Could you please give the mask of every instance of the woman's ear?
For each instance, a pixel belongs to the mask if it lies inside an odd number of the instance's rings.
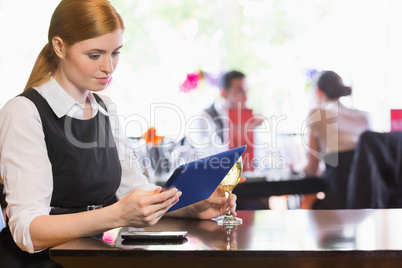
[[[324,94],[317,86],[316,90],[316,94],[318,99],[322,99],[322,98]]]
[[[226,97],[226,91],[223,87],[220,91],[220,96],[225,99],[226,99],[227,95]]]
[[[52,38],[52,45],[56,55],[60,58],[63,59],[65,56],[66,51],[66,47],[63,40],[58,36],[56,36]]]

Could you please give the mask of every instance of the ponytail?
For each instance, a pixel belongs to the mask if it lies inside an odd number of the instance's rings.
[[[56,69],[58,64],[58,58],[53,50],[52,46],[47,43],[42,50],[39,55],[35,63],[27,83],[25,87],[24,91],[30,88],[38,86],[48,81]]]
[[[351,95],[352,91],[352,88],[347,86],[344,86],[341,91],[340,96],[340,97],[347,96]]]

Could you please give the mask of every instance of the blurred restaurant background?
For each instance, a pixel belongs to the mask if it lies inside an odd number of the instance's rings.
[[[141,124],[132,122],[125,127],[127,136],[140,137],[148,127],[155,126],[161,136],[180,136],[183,116],[186,120],[218,98],[217,79],[225,71],[232,69],[240,70],[246,74],[250,89],[248,102],[255,112],[267,117],[285,115],[286,119],[280,122],[278,131],[285,133],[299,133],[312,105],[313,91],[311,84],[311,75],[316,70],[335,70],[353,90],[352,96],[343,98],[346,105],[370,112],[373,129],[377,131],[390,131],[390,109],[402,108],[399,75],[402,58],[402,16],[402,2],[397,0],[319,0],[197,0],[191,1],[169,0],[111,0],[125,20],[125,43],[121,52],[120,63],[106,92],[118,106],[118,111],[122,116],[139,115],[146,120]],[[0,0],[0,36],[13,42],[0,42],[0,77],[3,88],[0,92],[0,108],[8,100],[22,92],[37,55],[47,40],[47,31],[51,14],[58,2],[53,0],[21,1]],[[195,87],[190,90],[180,90],[188,74],[198,75]],[[172,108],[152,109],[150,104],[169,103]]]
[[[301,172],[306,164],[308,141],[306,123],[309,112],[315,105],[314,73],[324,70],[334,70],[343,78],[345,85],[352,86],[352,95],[340,99],[345,106],[367,111],[370,115],[372,130],[379,132],[390,132],[390,110],[402,108],[399,75],[402,58],[402,16],[402,2],[397,0],[302,0],[195,0],[191,1],[169,0],[111,0],[125,22],[124,46],[121,50],[120,62],[110,84],[104,91],[116,104],[125,135],[135,143],[151,128],[168,144],[166,149],[153,155],[149,147],[137,148],[138,158],[149,158],[147,163],[141,163],[143,171],[150,177],[159,167],[152,165],[152,158],[157,158],[160,163],[180,164],[180,157],[187,161],[197,158],[189,147],[180,147],[193,117],[219,97],[219,78],[225,71],[238,70],[246,74],[249,87],[248,104],[255,114],[265,117],[269,133],[256,129],[255,144],[270,144],[253,155],[258,158],[268,157],[266,168],[256,169],[254,176],[269,174],[269,179],[278,180],[291,176],[290,172]],[[0,42],[0,77],[2,84],[0,95],[0,108],[12,97],[21,93],[37,56],[47,40],[47,31],[51,15],[58,2],[52,0],[22,1],[0,0],[0,36],[13,42]],[[155,174],[167,179],[174,166]],[[276,161],[285,159],[284,166]]]
[[[354,185],[341,180],[336,187],[330,184],[341,177],[337,172],[331,181],[322,173],[317,176],[304,176],[303,169],[307,162],[308,137],[306,123],[309,113],[315,105],[314,73],[324,70],[335,70],[352,89],[352,95],[340,99],[345,106],[369,112],[372,130],[381,133],[391,131],[391,110],[402,110],[402,84],[399,79],[402,68],[402,0],[160,0],[110,0],[125,22],[124,46],[120,51],[120,61],[109,85],[102,93],[109,96],[116,104],[125,135],[132,144],[140,143],[146,146],[133,146],[143,171],[153,183],[163,185],[177,165],[197,158],[194,148],[185,143],[186,130],[193,117],[220,97],[219,78],[225,71],[238,70],[246,74],[249,87],[248,104],[255,114],[262,115],[270,126],[269,133],[255,129],[255,143],[268,143],[268,147],[254,152],[254,156],[268,161],[267,165],[246,175],[248,182],[237,185],[234,192],[239,198],[237,209],[242,210],[314,208],[315,199],[323,200],[326,192],[340,186],[360,203],[360,197],[378,199],[379,203],[348,206],[348,208],[402,208],[401,165],[402,132],[390,138],[392,142],[384,143],[366,136],[368,143],[356,149],[360,155],[377,156],[368,161],[345,161],[348,167],[338,165],[349,172],[350,165],[363,168],[353,171]],[[396,254],[393,250],[400,250],[400,237],[394,231],[402,218],[398,211],[363,211],[354,212],[309,212],[305,214],[268,214],[240,214],[245,220],[244,226],[256,226],[255,236],[259,235],[261,240],[247,240],[254,231],[239,233],[238,238],[241,251],[245,239],[251,249],[285,249],[293,254],[295,249],[313,251],[318,249],[343,251],[353,257],[348,250],[381,250],[376,262],[381,262],[384,254]],[[37,56],[47,41],[47,34],[50,18],[59,1],[51,0],[0,0],[0,40],[12,40],[0,43],[0,108],[10,99],[22,93]],[[373,172],[370,176],[360,170],[371,170],[374,161],[385,175]],[[389,186],[379,194],[374,190],[381,188],[374,181],[387,182]],[[380,203],[389,196],[396,197],[397,203]],[[230,249],[230,240],[224,232],[225,249]],[[166,146],[158,148],[154,138],[160,138]],[[346,195],[333,191],[336,198],[346,200]],[[344,209],[345,207],[316,207],[314,209]],[[191,245],[204,240],[190,237]],[[185,224],[191,228],[200,224],[193,221]],[[324,161],[320,161],[322,171],[326,168]],[[402,111],[399,117],[402,131]],[[0,216],[0,230],[4,225]],[[387,157],[393,161],[383,162]],[[207,229],[211,236],[216,234]],[[169,163],[164,170],[163,163]],[[355,259],[348,264],[355,265]]]

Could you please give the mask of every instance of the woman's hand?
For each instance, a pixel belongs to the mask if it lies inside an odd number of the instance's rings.
[[[227,201],[229,203],[230,209],[233,215],[237,216],[236,209],[236,200],[237,198],[235,194],[231,194],[229,202],[226,198],[224,190],[219,186],[212,195],[207,199],[199,202],[192,205],[176,211],[168,214],[169,216],[186,217],[196,218],[203,219],[211,219],[218,216],[226,214]],[[244,182],[247,179],[242,176],[239,182],[240,183]]]
[[[123,199],[112,205],[96,210],[78,213],[61,215],[40,215],[33,219],[29,228],[32,241],[34,248],[28,250],[32,251],[47,248],[81,237],[86,237],[98,234],[111,229],[124,226],[143,227],[157,223],[170,207],[177,203],[181,193],[175,188],[162,192],[160,187],[152,191],[136,190],[126,195]]]
[[[143,227],[156,224],[159,220],[166,212],[168,209],[178,202],[181,192],[174,188],[170,189],[167,191],[161,192],[162,188],[159,187],[153,191],[146,191],[138,189],[126,195],[123,199],[118,202],[122,220],[122,226]]]

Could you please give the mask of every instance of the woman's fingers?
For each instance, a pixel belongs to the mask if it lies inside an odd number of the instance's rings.
[[[237,203],[236,205],[237,196],[234,194],[232,194],[229,201],[230,207],[230,211],[231,209],[232,214],[236,216],[237,214],[236,209]]]
[[[162,187],[157,187],[154,191],[155,194],[161,193],[162,191]]]
[[[175,195],[170,197],[166,199],[163,198],[161,202],[157,203],[153,203],[150,205],[155,212],[157,211],[161,211],[165,210],[165,212],[171,207],[179,201],[179,197],[183,194],[179,191],[175,193]]]
[[[142,196],[141,201],[140,201],[142,206],[148,206],[156,204],[160,204],[172,198],[177,199],[182,194],[175,188],[173,188],[169,190],[161,192],[161,188],[158,188],[153,191],[148,191],[138,192],[140,193],[135,192],[134,195],[138,195]]]
[[[167,210],[176,203],[178,202],[179,198],[182,194],[181,192],[177,191],[177,189],[173,189],[166,192],[164,192],[147,197],[147,200],[144,201],[144,207],[146,207],[148,211],[152,211],[153,213],[162,210]]]
[[[156,220],[155,224],[162,216],[164,216],[167,211],[179,201],[177,199],[175,202],[171,203],[168,207],[162,208],[154,213],[154,216]],[[149,223],[152,225],[155,223]]]
[[[124,198],[124,204],[125,210],[124,214],[128,221],[128,225],[139,227],[155,224],[164,214],[171,207],[178,202],[179,198],[182,193],[175,188],[162,192],[162,188],[158,188],[152,191],[136,190],[129,195]]]
[[[180,195],[181,197],[181,192],[178,192],[174,198],[171,198],[167,200],[160,204],[156,204],[151,206],[153,211],[154,211],[151,216],[148,220],[148,224],[151,225],[152,225],[159,221],[160,218],[174,205],[178,202]]]
[[[226,207],[223,209],[226,209],[227,204],[229,204],[232,214],[237,215],[236,210],[236,203],[237,197],[235,194],[231,194],[229,199],[228,201],[226,197],[214,197],[209,199],[209,202],[212,204],[220,205]]]
[[[246,178],[245,177],[241,177],[238,183],[242,183],[246,181]]]

